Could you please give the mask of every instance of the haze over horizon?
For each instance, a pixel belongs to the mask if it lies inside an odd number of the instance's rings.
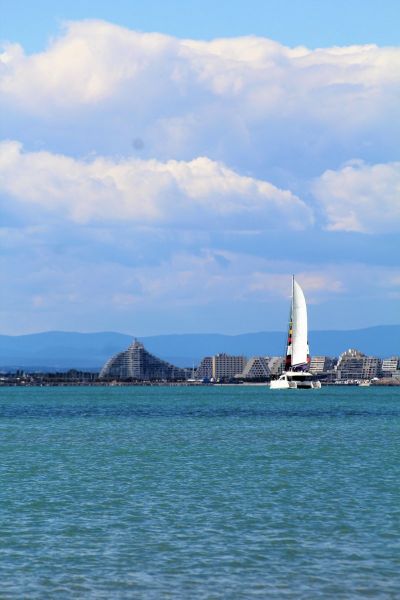
[[[135,338],[142,342],[147,350],[159,357],[178,366],[186,367],[199,364],[202,358],[224,352],[232,355],[257,356],[281,356],[284,350],[285,332],[281,331],[273,332],[262,332],[244,333],[237,335],[227,335],[215,333],[201,333],[173,334],[154,336],[137,336],[130,334],[111,332],[84,333],[70,332],[44,332],[37,334],[18,336],[10,336],[0,335],[0,369],[4,370],[17,369],[52,368],[69,369],[100,368],[112,356],[127,349]],[[399,325],[346,331],[310,331],[308,337],[311,356],[338,356],[350,348],[355,348],[367,355],[387,358],[398,354]]]
[[[48,0],[25,6],[20,0],[6,7],[0,34],[0,198],[3,291],[0,306],[0,333],[14,335],[44,331],[137,331],[137,337],[173,333],[285,331],[289,308],[290,276],[295,272],[308,300],[310,330],[344,330],[399,323],[400,269],[398,262],[400,221],[400,160],[398,144],[400,129],[400,56],[398,3],[390,1],[339,1],[330,7],[308,0],[301,3],[253,0],[248,2],[194,3],[149,1],[146,5],[128,2],[58,2],[56,7]]]

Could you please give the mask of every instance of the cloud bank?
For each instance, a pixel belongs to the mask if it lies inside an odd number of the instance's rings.
[[[400,48],[370,45],[320,49],[290,48],[266,38],[248,37],[199,41],[133,31],[99,20],[68,23],[43,52],[28,56],[16,41],[5,44],[0,54],[0,150],[1,269],[7,284],[0,309],[0,323],[6,332],[55,328],[136,330],[140,334],[167,331],[233,330],[280,328],[285,326],[291,272],[297,273],[310,300],[311,326],[325,328],[328,321],[338,327],[356,325],[398,321],[399,272],[394,260],[400,223],[398,142],[400,131]],[[359,292],[367,283],[373,301],[364,301]]]
[[[362,162],[358,162],[354,164],[348,165],[337,171],[327,171],[314,183],[313,190],[315,195],[325,210],[329,229],[370,233],[400,232],[400,161],[386,164],[367,165]]]
[[[78,156],[92,151],[105,155],[138,153],[133,140],[140,138],[143,142],[141,151],[145,158],[186,160],[206,156],[284,187],[284,181],[292,177],[315,176],[350,159],[363,158],[373,163],[391,161],[400,131],[400,48],[382,48],[372,45],[310,50],[304,47],[289,48],[265,38],[249,37],[215,40],[207,42],[179,39],[155,33],[140,33],[101,21],[83,21],[66,24],[62,33],[41,53],[27,56],[17,43],[7,44],[1,54],[0,71],[1,108],[9,113],[9,118],[2,128],[2,137],[21,140],[30,149],[43,148]]]
[[[187,162],[170,160],[166,162],[133,159],[115,161],[103,158],[84,161],[45,152],[24,152],[18,142],[3,142],[0,146],[0,192],[22,203],[30,203],[79,223],[94,221],[129,221],[137,224],[159,226],[177,226],[220,228],[252,229],[280,227],[283,221],[287,228],[304,229],[312,223],[312,212],[301,200],[289,191],[279,189],[270,183],[239,175],[222,164],[203,157]]]

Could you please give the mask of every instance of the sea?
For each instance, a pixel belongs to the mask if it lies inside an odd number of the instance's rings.
[[[0,599],[266,599],[329,599],[400,598],[400,388],[327,387],[320,390],[272,391],[265,386],[229,386],[167,387],[86,387],[0,388]]]

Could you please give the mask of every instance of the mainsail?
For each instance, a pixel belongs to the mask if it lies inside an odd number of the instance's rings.
[[[307,365],[309,361],[307,314],[306,302],[303,291],[300,286],[293,277],[292,282],[292,299],[287,348],[285,366],[286,370]]]

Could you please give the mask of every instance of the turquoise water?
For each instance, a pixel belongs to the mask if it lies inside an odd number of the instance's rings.
[[[1,489],[0,598],[93,598],[198,599],[241,598],[400,598],[400,388],[323,389],[319,391],[273,392],[260,387],[142,388],[0,388]]]

